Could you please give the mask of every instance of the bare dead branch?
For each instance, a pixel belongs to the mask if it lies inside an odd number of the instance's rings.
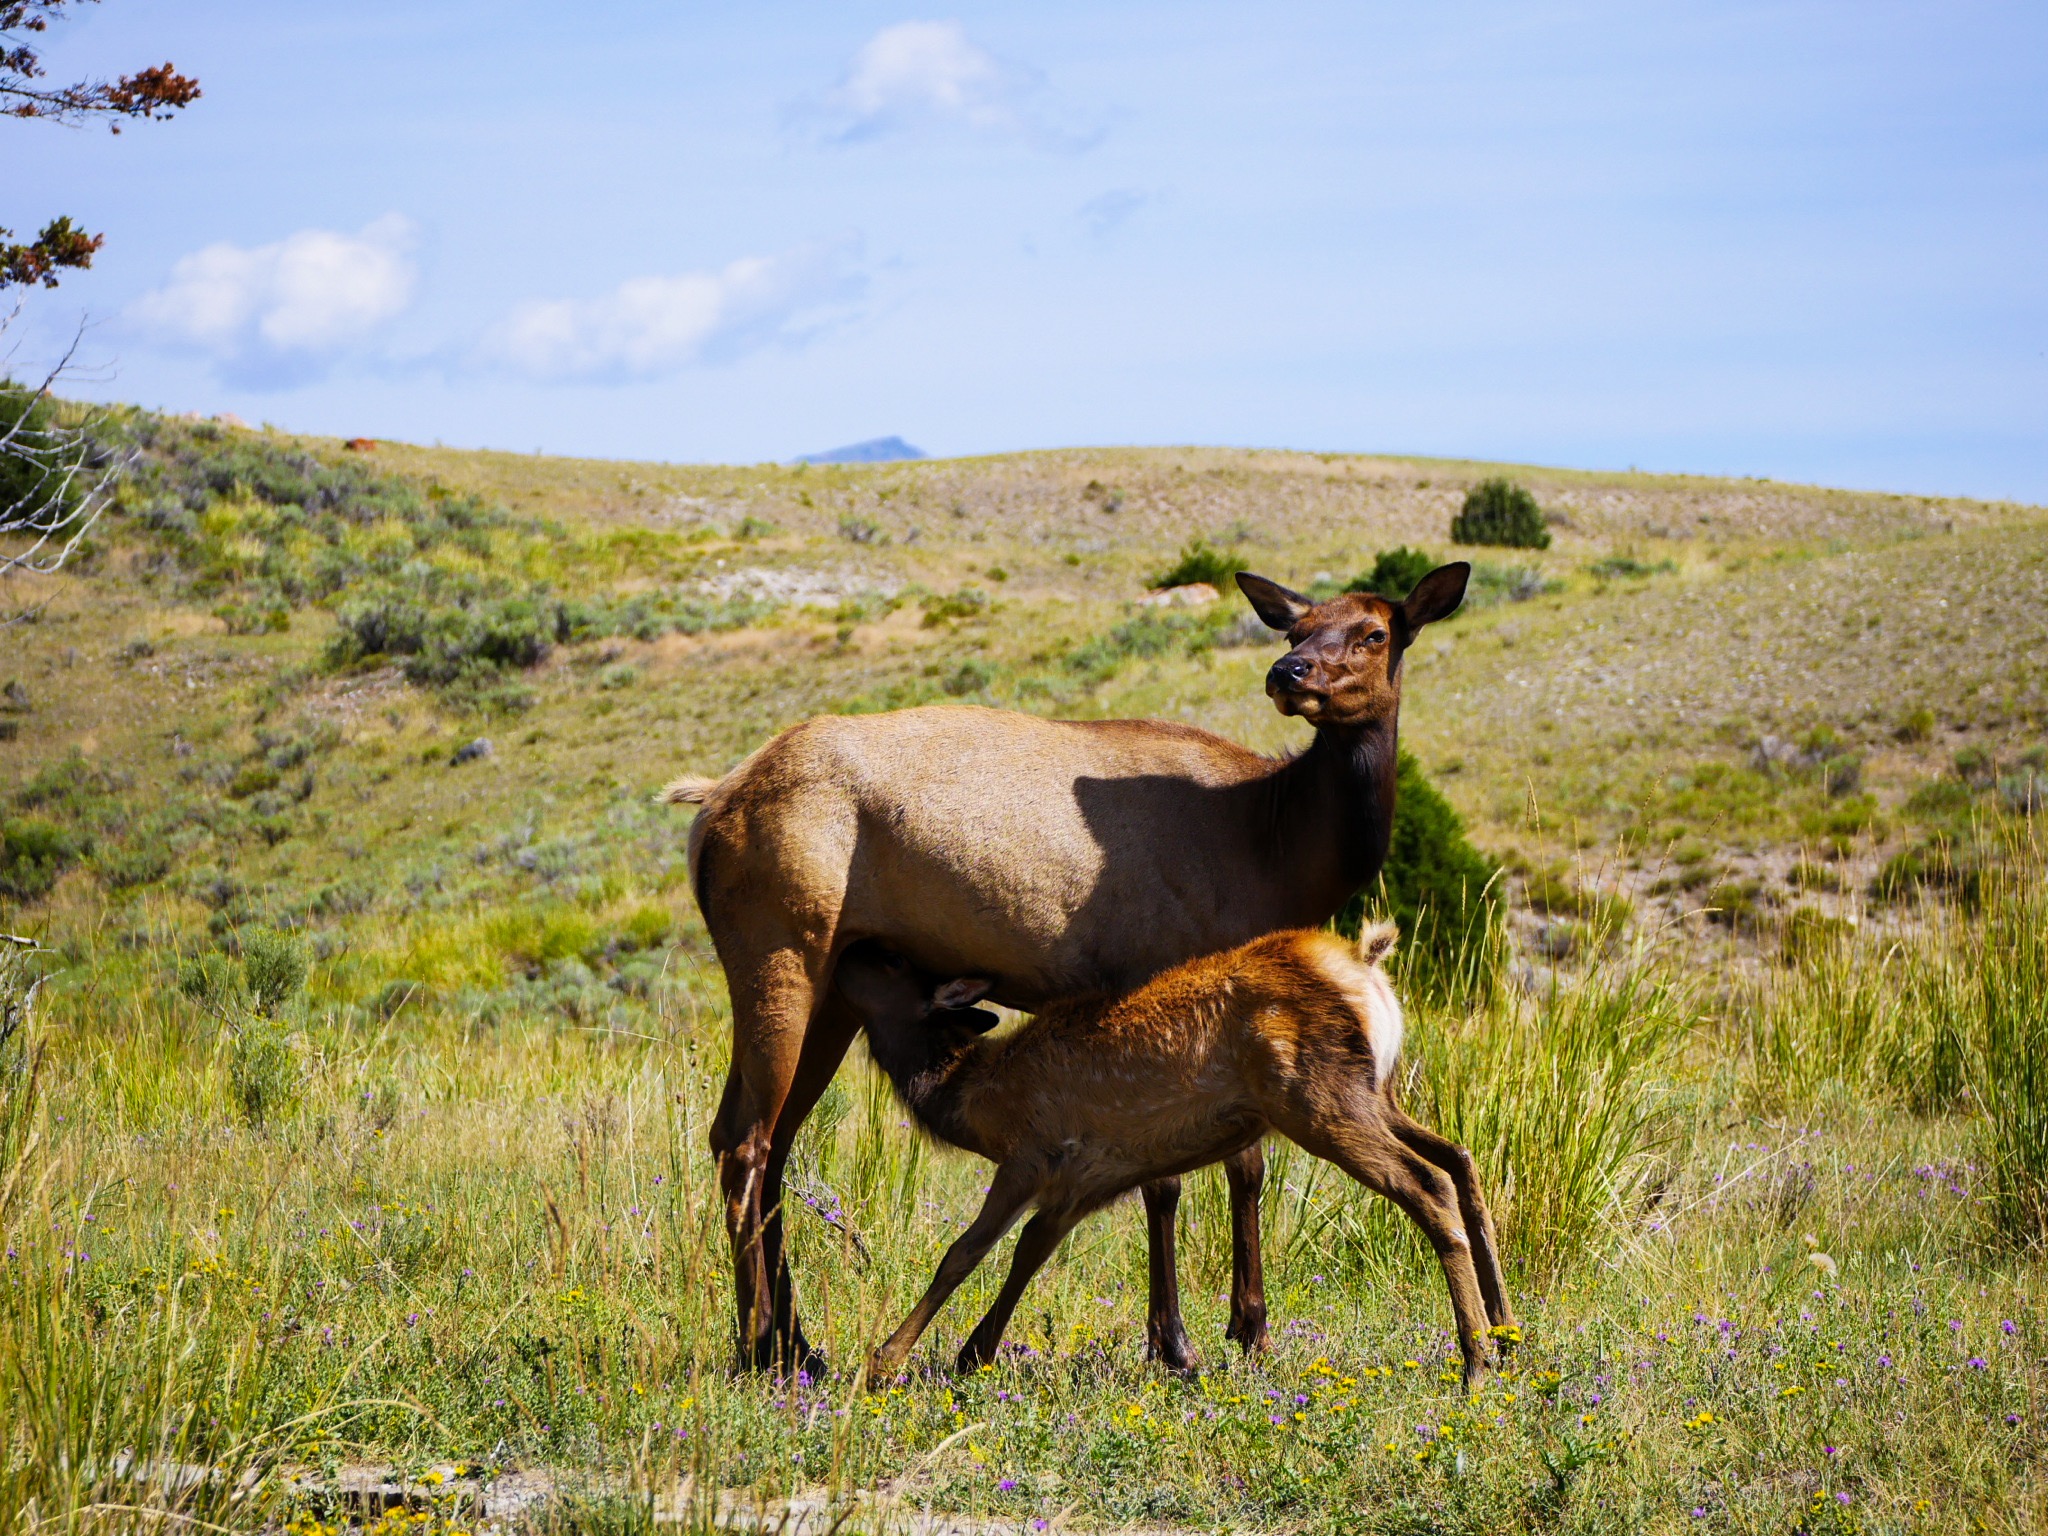
[[[121,474],[129,467],[130,456],[106,451],[91,430],[91,420],[64,422],[51,409],[54,387],[72,371],[85,328],[82,321],[67,347],[34,388],[18,387],[0,392],[0,582],[19,574],[47,576],[56,574],[77,551],[109,503]],[[0,628],[30,617],[41,605],[0,605]],[[2,335],[15,315],[0,321]]]

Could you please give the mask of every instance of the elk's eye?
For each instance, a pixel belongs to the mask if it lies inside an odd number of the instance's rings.
[[[1374,630],[1365,637],[1365,644],[1370,645],[1378,645],[1384,643],[1387,638],[1386,632],[1382,630]]]

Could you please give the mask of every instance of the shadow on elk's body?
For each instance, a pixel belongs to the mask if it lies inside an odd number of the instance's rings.
[[[1490,1218],[1467,1151],[1413,1121],[1396,1104],[1390,1082],[1402,1039],[1402,1011],[1378,963],[1395,939],[1391,926],[1368,927],[1355,946],[1321,931],[1289,930],[1180,965],[1124,997],[1054,1003],[1006,1039],[981,1040],[994,1016],[964,1007],[987,989],[977,978],[942,981],[873,945],[861,944],[841,957],[835,993],[860,1017],[873,1056],[918,1118],[934,1135],[996,1164],[983,1209],[945,1254],[930,1288],[868,1364],[871,1383],[896,1372],[937,1311],[1027,1208],[1035,1207],[996,1301],[960,1350],[962,1371],[991,1361],[1025,1287],[1075,1223],[1133,1188],[1227,1158],[1275,1130],[1394,1201],[1421,1227],[1439,1258],[1449,1287],[1470,1390],[1484,1371],[1486,1330],[1513,1328]]]
[[[1429,574],[1401,604],[1350,593],[1320,604],[1249,573],[1237,581],[1265,624],[1285,633],[1291,649],[1269,670],[1265,688],[1281,712],[1309,720],[1317,735],[1301,755],[1272,759],[1195,728],[1156,721],[1057,722],[1013,712],[954,706],[811,720],[782,733],[721,779],[679,778],[663,798],[703,806],[688,839],[693,887],[728,981],[733,1011],[733,1063],[711,1131],[734,1256],[741,1365],[819,1364],[797,1319],[783,1243],[780,1188],[792,1140],[844,1057],[858,1023],[831,986],[835,967],[850,945],[872,939],[936,975],[989,977],[995,1001],[1024,1009],[1073,996],[1125,992],[1178,963],[1284,928],[1319,926],[1380,873],[1392,828],[1402,655],[1421,627],[1456,610],[1470,570],[1458,562]],[[1264,1167],[1254,1141],[1230,1159],[1234,1267],[1230,1335],[1250,1350],[1266,1339],[1256,1211]],[[1153,1354],[1178,1370],[1193,1366],[1175,1292],[1173,1244],[1178,1181],[1167,1177],[1144,1191],[1151,1251],[1148,1337]]]

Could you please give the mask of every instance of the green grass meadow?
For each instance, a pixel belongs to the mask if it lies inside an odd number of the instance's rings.
[[[28,593],[40,609],[0,635],[0,930],[0,1061],[0,1530],[341,1530],[351,1521],[305,1490],[352,1467],[442,1488],[470,1469],[548,1468],[567,1494],[538,1519],[548,1529],[717,1528],[719,1501],[842,1500],[845,1531],[898,1529],[861,1491],[1019,1531],[2024,1533],[2048,1528],[2048,621],[2048,518],[2036,509],[1669,477],[1222,450],[1108,450],[853,468],[624,465],[330,443],[117,412],[99,430],[136,465],[80,566]],[[1188,719],[1268,751],[1306,740],[1260,691],[1275,648],[1234,606],[1137,607],[1148,580],[1191,554],[1332,592],[1402,545],[1482,562],[1471,605],[1410,652],[1402,739],[1496,871],[1502,914],[1452,966],[1409,962],[1406,1106],[1478,1153],[1525,1337],[1476,1399],[1461,1394],[1441,1275],[1400,1215],[1286,1145],[1272,1146],[1265,1218],[1273,1349],[1247,1362],[1223,1341],[1230,1242],[1220,1174],[1193,1175],[1182,1208],[1183,1289],[1202,1374],[1176,1379],[1143,1361],[1144,1243],[1135,1204],[1085,1222],[1026,1296],[1001,1363],[961,1379],[948,1366],[1002,1276],[1006,1244],[947,1308],[902,1382],[862,1391],[847,1368],[899,1319],[980,1199],[983,1165],[924,1141],[865,1060],[850,1060],[799,1141],[786,1220],[805,1322],[835,1368],[819,1381],[732,1375],[730,1264],[706,1135],[730,1049],[724,984],[686,886],[687,816],[652,799],[676,772],[716,772],[807,715],[964,700],[1062,716]],[[1533,490],[1554,538],[1546,550],[1459,550],[1446,534],[1466,487],[1502,472]],[[366,1523],[366,1529],[474,1530],[456,1501]]]

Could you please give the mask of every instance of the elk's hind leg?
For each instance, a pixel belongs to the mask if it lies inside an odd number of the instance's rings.
[[[1469,1150],[1417,1122],[1392,1105],[1388,1117],[1389,1129],[1406,1145],[1445,1172],[1456,1186],[1460,1209],[1471,1244],[1475,1271],[1491,1324],[1498,1329],[1517,1328],[1499,1260],[1499,1246],[1494,1224],[1477,1179],[1475,1162]]]
[[[808,1342],[796,1313],[789,1265],[784,1246],[784,1173],[797,1133],[828,1087],[859,1028],[859,1021],[836,995],[828,992],[821,1000],[803,1041],[796,1069],[776,1121],[762,1180],[763,1267],[771,1287],[771,1334],[786,1361],[817,1379],[824,1374],[827,1364],[822,1354]]]
[[[1170,1177],[1145,1184],[1142,1189],[1148,1239],[1148,1275],[1147,1356],[1179,1374],[1194,1372],[1198,1359],[1186,1335],[1178,1291],[1176,1230],[1177,1210],[1182,1188],[1180,1177]],[[1029,1236],[1028,1227],[1019,1247]],[[1034,1218],[1033,1227],[1045,1218]]]
[[[1406,1145],[1376,1118],[1360,1116],[1333,1125],[1319,1118],[1299,1117],[1289,1122],[1275,1116],[1275,1125],[1313,1154],[1333,1162],[1363,1184],[1397,1203],[1424,1232],[1438,1257],[1446,1278],[1464,1360],[1464,1386],[1468,1392],[1476,1390],[1486,1369],[1486,1316],[1472,1259],[1470,1242],[1461,1220],[1456,1186],[1449,1175]]]
[[[722,947],[733,1005],[733,1057],[728,1079],[709,1137],[725,1200],[727,1228],[734,1258],[738,1367],[744,1371],[800,1365],[809,1351],[788,1298],[788,1282],[781,1255],[779,1218],[771,1231],[770,1216],[779,1216],[767,1189],[776,1133],[799,1069],[816,993],[804,955],[795,948],[779,948],[743,963]]]

